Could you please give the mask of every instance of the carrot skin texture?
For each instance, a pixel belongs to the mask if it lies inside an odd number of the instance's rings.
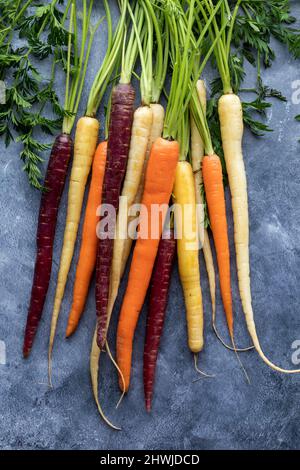
[[[44,185],[46,189],[42,194],[40,206],[37,233],[37,252],[33,283],[25,333],[23,349],[24,358],[28,356],[31,350],[43,309],[49,285],[51,273],[53,248],[57,219],[58,210],[66,179],[69,162],[72,154],[73,144],[71,137],[67,134],[60,134],[56,138],[52,148],[45,179]]]
[[[96,233],[96,229],[99,218],[96,214],[98,206],[101,205],[102,189],[105,168],[107,149],[107,142],[105,141],[99,144],[96,151],[93,163],[92,176],[85,216],[82,235],[82,239],[73,292],[73,301],[69,317],[66,335],[68,337],[73,334],[77,327],[80,319],[83,312],[89,288],[90,282],[96,263],[97,245],[98,241]]]
[[[218,108],[220,123],[222,143],[228,176],[231,195],[234,224],[234,233],[239,290],[248,330],[254,345],[261,358],[268,366],[277,371],[282,373],[293,374],[300,373],[300,369],[289,370],[279,367],[268,359],[262,350],[256,329],[252,301],[250,279],[249,240],[249,220],[248,205],[247,180],[242,148],[242,141],[244,128],[242,104],[239,97],[234,94],[225,94],[219,99]]]
[[[173,188],[174,201],[176,204],[174,213],[175,219],[175,225],[177,232],[177,249],[178,269],[185,302],[188,339],[188,345],[191,352],[197,354],[203,349],[204,343],[204,318],[200,271],[199,260],[199,248],[197,218],[195,188],[193,171],[190,163],[186,161],[179,161],[177,165],[174,187]]]
[[[145,403],[147,411],[150,412],[152,400],[154,384],[157,357],[163,328],[168,300],[168,295],[171,278],[172,268],[176,250],[176,242],[173,228],[168,232],[168,238],[161,238],[159,245],[158,252],[153,273],[150,294],[149,308],[148,312],[146,330],[146,336],[144,350],[144,361],[143,365],[144,387]]]
[[[111,111],[106,165],[103,186],[102,199],[102,203],[111,205],[117,212],[119,204],[119,199],[122,183],[125,175],[130,143],[134,107],[135,91],[131,85],[119,83],[113,90],[112,97]],[[96,301],[97,327],[97,343],[100,348],[104,346],[106,339],[107,311],[109,294],[110,275],[114,241],[111,237],[100,234],[98,243],[96,267],[96,287],[95,291]],[[115,220],[111,220],[109,225],[113,234],[115,227]]]
[[[149,139],[148,144],[143,170],[139,186],[136,196],[135,200],[135,204],[140,204],[143,196],[144,185],[146,170],[151,150],[153,144],[157,138],[161,137],[163,129],[165,112],[163,107],[159,104],[155,103],[156,104],[150,104],[150,108],[152,109],[152,113],[153,117],[152,122],[152,126]],[[131,250],[133,240],[132,236],[127,238],[125,241],[122,259],[121,279],[122,278],[126,267],[127,261],[129,257]],[[133,217],[129,217],[128,224],[129,224]]]
[[[225,312],[230,335],[233,337],[233,320],[232,301],[231,286],[230,263],[230,258],[226,210],[224,189],[223,182],[222,168],[220,160],[217,155],[204,156],[202,170],[206,197],[207,201],[210,220],[216,251],[219,271],[221,294]]]
[[[159,225],[157,229],[158,238],[151,238],[151,236],[138,238],[134,249],[127,287],[122,306],[119,319],[117,333],[117,361],[123,375],[125,383],[125,391],[128,391],[130,380],[132,351],[134,334],[140,312],[142,308],[151,278],[153,268],[164,223],[164,217],[160,213]],[[141,211],[140,223],[140,227],[146,226],[150,229],[152,224],[151,213],[151,209],[152,205],[168,205],[170,199],[175,176],[176,168],[179,155],[179,147],[178,142],[158,138],[153,145],[147,167],[144,191],[142,201],[142,205],[145,210]],[[119,377],[119,386],[123,392],[123,382]]]

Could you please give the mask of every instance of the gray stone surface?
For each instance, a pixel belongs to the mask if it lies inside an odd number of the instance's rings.
[[[215,379],[206,379],[193,383],[195,376],[192,357],[187,348],[184,305],[177,270],[173,275],[165,328],[159,355],[153,412],[148,416],[144,410],[142,376],[142,359],[146,309],[141,316],[135,338],[131,391],[116,412],[115,405],[119,397],[116,374],[104,356],[101,366],[101,400],[104,408],[113,421],[123,426],[123,432],[112,432],[99,418],[92,396],[89,374],[89,354],[95,319],[95,306],[92,286],[84,316],[77,334],[68,341],[63,338],[71,300],[75,263],[71,270],[58,326],[53,359],[53,390],[47,388],[47,350],[51,310],[62,242],[66,209],[66,190],[62,201],[55,244],[52,278],[43,316],[31,356],[26,362],[22,358],[22,341],[31,285],[35,254],[35,235],[40,195],[29,187],[18,158],[19,146],[14,144],[6,150],[1,142],[0,179],[1,183],[0,274],[0,341],[5,341],[7,361],[5,366],[0,363],[0,400],[1,406],[0,449],[182,449],[295,449],[300,447],[299,414],[300,376],[283,376],[270,370],[253,351],[240,356],[251,378],[251,385],[247,385],[234,355],[224,349],[216,339],[210,325],[210,306],[207,279],[202,260],[201,272],[206,321],[205,330],[205,347],[200,356],[200,367],[217,375]],[[264,350],[271,359],[283,366],[292,368],[292,342],[300,338],[299,302],[300,256],[299,248],[300,232],[300,182],[299,145],[300,129],[293,116],[300,113],[299,105],[292,103],[292,82],[300,79],[299,64],[290,58],[283,47],[276,43],[277,59],[272,70],[262,72],[267,84],[282,89],[288,99],[287,104],[274,101],[272,110],[268,112],[268,123],[275,131],[258,140],[245,131],[244,150],[248,178],[251,227],[251,264],[253,303],[258,332]],[[245,346],[249,343],[238,294],[234,257],[232,260],[232,279],[238,343]],[[95,45],[80,112],[84,111],[88,90],[105,50],[104,27]],[[116,324],[126,278],[114,312],[109,341],[114,348]],[[225,335],[226,327],[218,289],[217,306],[218,324]],[[294,0],[294,12],[300,17],[300,4]],[[249,70],[247,84],[253,83],[253,71]],[[231,212],[229,208],[230,234],[232,240]]]

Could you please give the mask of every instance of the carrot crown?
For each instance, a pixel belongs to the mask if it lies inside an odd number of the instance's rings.
[[[87,0],[82,0],[82,35],[80,45],[78,38],[77,20],[78,16],[76,0],[72,0],[70,17],[69,30],[68,56],[67,61],[67,74],[65,100],[64,106],[66,113],[63,123],[63,132],[70,134],[75,121],[83,89],[91,49],[95,34],[97,30],[104,18],[100,18],[96,25],[90,28],[91,16],[94,0],[89,0],[89,6]],[[74,54],[73,63],[71,66],[72,47]]]

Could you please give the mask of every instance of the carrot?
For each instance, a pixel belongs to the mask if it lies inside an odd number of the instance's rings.
[[[230,258],[226,211],[222,167],[219,157],[214,154],[204,156],[202,170],[206,197],[213,236],[216,250],[222,299],[226,316],[230,337],[233,338],[233,320],[232,299],[231,288],[230,265]]]
[[[53,310],[52,315],[49,345],[49,366],[51,362],[51,356],[59,313],[72,260],[79,224],[85,189],[86,184],[96,147],[99,129],[99,124],[98,120],[88,117],[82,117],[78,122],[75,136],[74,151],[74,157],[70,180],[68,196],[68,204],[63,246],[62,249]]]
[[[161,336],[163,328],[168,300],[168,295],[171,278],[172,266],[176,251],[176,242],[173,229],[165,230],[159,244],[158,251],[152,276],[149,306],[147,318],[146,334],[144,350],[144,361],[143,365],[144,387],[146,410],[150,413],[153,394],[156,364]]]
[[[199,241],[202,246],[205,263],[208,276],[209,285],[212,308],[213,327],[215,324],[216,300],[216,288],[214,264],[208,233],[204,225],[204,204],[202,187],[203,183],[202,168],[202,162],[204,155],[204,143],[191,112],[191,150],[192,164],[194,175],[196,195],[196,202],[200,208],[197,212],[198,217],[199,237]],[[196,87],[199,100],[203,110],[203,113],[206,114],[206,88],[203,80],[198,80]]]
[[[234,234],[239,288],[242,304],[249,333],[257,351],[266,364],[277,371],[285,373],[299,373],[300,369],[290,370],[283,369],[274,364],[266,357],[261,348],[256,329],[252,306],[250,282],[249,241],[249,226],[247,184],[245,168],[242,151],[243,121],[242,108],[239,97],[233,94],[229,94],[221,97],[219,101],[219,112],[223,147],[231,194],[234,225]]]
[[[149,138],[152,121],[152,111],[150,107],[142,106],[137,109],[134,114],[130,146],[127,169],[122,191],[116,230],[116,236],[114,242],[112,264],[110,283],[110,292],[108,305],[107,322],[106,329],[107,329],[117,295],[122,275],[123,254],[127,236],[128,214],[128,210],[134,202],[135,197],[139,184]]]
[[[165,112],[163,106],[157,103],[151,103],[150,107],[152,111],[152,123],[145,158],[139,185],[135,199],[133,204],[140,204],[142,199],[144,187],[145,178],[146,170],[152,146],[156,139],[161,136],[163,129]],[[128,233],[128,237],[124,240],[124,244],[122,256],[122,261],[120,277],[122,278],[131,249],[135,233]],[[128,216],[128,231],[131,223],[134,219],[134,217]]]
[[[23,353],[24,357],[28,356],[30,352],[42,313],[48,289],[51,274],[53,247],[57,218],[58,211],[67,173],[68,164],[71,156],[73,144],[70,135],[66,134],[61,134],[55,140],[51,153],[46,174],[44,185],[46,189],[42,195],[40,206],[37,234],[37,252],[31,298],[24,338]]]
[[[134,23],[127,46],[126,54],[122,57],[122,67],[120,83],[114,89],[112,95],[108,142],[108,151],[102,198],[103,203],[109,205],[117,212],[119,208],[119,197],[126,170],[130,147],[131,133],[133,121],[133,109],[135,97],[135,92],[130,83],[132,72],[136,59],[138,48],[138,34],[141,34],[144,21],[143,10],[137,2],[134,15],[138,20],[138,26]],[[97,343],[101,349],[105,344],[109,317],[113,308],[109,304],[110,283],[112,267],[114,242],[111,236],[103,230],[100,221],[100,236],[98,244],[96,271],[96,309],[98,330]],[[130,165],[134,171],[129,173],[140,175],[144,153],[143,147],[148,138],[148,130],[146,130],[142,145],[141,152],[137,156],[133,147],[131,149],[131,161]],[[124,192],[126,197],[134,198],[136,191],[135,176],[128,176]],[[116,222],[114,215],[108,214],[107,225],[111,234],[115,234]],[[140,117],[140,112],[136,113],[136,118],[143,118],[146,113],[146,121],[153,117],[147,110],[143,109]],[[114,282],[118,284],[119,276],[117,272]],[[137,140],[139,140],[138,130],[134,130]],[[128,10],[133,16],[129,3]],[[118,286],[114,285],[113,289],[117,291]],[[124,213],[123,207],[121,206],[122,213]],[[134,167],[136,162],[138,168]]]
[[[194,120],[191,114],[191,154],[193,173],[194,171],[195,190],[197,207],[198,223],[198,231],[199,241],[202,248],[204,244],[204,233],[205,229],[204,224],[204,220],[205,216],[204,211],[204,203],[202,193],[202,187],[203,183],[202,174],[202,162],[204,155],[204,144],[196,124]],[[197,91],[202,108],[204,113],[206,113],[206,90],[205,85],[203,80],[198,80],[196,86]]]
[[[157,252],[165,216],[160,211],[157,229],[158,238],[151,238],[148,232],[148,237],[138,238],[134,249],[128,282],[119,318],[117,333],[117,362],[122,372],[125,382],[125,391],[128,391],[130,380],[132,348],[133,339],[136,326],[149,284]],[[147,227],[150,231],[152,220],[151,208],[154,204],[159,206],[168,204],[170,198],[175,175],[176,166],[179,154],[179,147],[177,141],[169,141],[165,139],[159,138],[153,144],[146,172],[145,185],[142,201],[142,205],[144,209],[141,214],[140,223],[141,227]],[[120,387],[122,390],[123,384],[120,379]]]
[[[102,199],[104,204],[111,204],[117,211],[119,204],[119,198],[121,186],[125,174],[128,155],[131,132],[131,128],[133,117],[133,108],[135,93],[131,85],[120,83],[114,90],[112,98],[112,103],[108,145],[108,151],[104,182]],[[104,234],[100,236],[98,245],[96,275],[96,306],[98,321],[98,333],[97,342],[100,349],[104,346],[106,338],[107,308],[108,303],[110,274],[113,251],[113,240]],[[110,227],[113,234],[115,226],[115,222],[110,219]]]
[[[24,358],[29,355],[42,313],[51,275],[53,247],[58,211],[73,147],[73,142],[70,136],[75,120],[82,93],[82,84],[84,80],[90,52],[90,48],[98,25],[91,31],[88,38],[88,31],[82,39],[83,44],[88,43],[87,51],[78,56],[76,47],[77,37],[75,33],[77,26],[76,2],[72,0],[70,11],[70,19],[68,41],[68,48],[67,69],[64,108],[67,112],[63,122],[62,134],[57,137],[53,146],[45,178],[45,190],[42,195],[37,233],[37,253],[33,283],[25,333],[23,349]],[[72,50],[77,66],[76,70],[71,74],[71,60]],[[91,12],[93,1],[91,0],[89,6],[89,12]]]
[[[176,229],[178,232],[177,249],[179,273],[185,299],[188,334],[188,342],[190,350],[197,355],[203,348],[204,343],[203,334],[203,311],[202,296],[200,284],[200,274],[198,254],[198,238],[196,218],[196,208],[194,178],[191,164],[185,161],[180,161],[177,166],[175,182],[173,190],[175,206],[175,223]]]
[[[95,154],[92,171],[92,176],[85,216],[83,228],[81,245],[73,292],[73,302],[69,317],[66,335],[68,337],[76,330],[83,311],[91,279],[96,263],[97,243],[98,241],[96,233],[96,229],[99,218],[96,214],[98,206],[101,205],[102,186],[104,175],[107,150],[107,142],[105,141],[99,144]]]
[[[91,352],[90,357],[90,371],[92,386],[93,395],[99,412],[102,418],[106,423],[110,427],[115,430],[121,430],[120,428],[111,423],[111,422],[106,416],[100,404],[98,396],[98,380],[99,366],[100,350],[97,344],[97,326],[96,328],[93,337]]]

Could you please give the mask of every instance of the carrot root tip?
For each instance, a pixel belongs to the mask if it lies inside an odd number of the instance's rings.
[[[216,324],[213,321],[212,325],[214,332],[217,338],[222,344],[225,348],[233,352],[237,351],[238,352],[247,352],[252,350],[255,349],[254,345],[243,348],[238,348],[237,346],[236,350],[231,346],[227,344],[218,331]]]
[[[146,410],[149,414],[151,411],[151,401],[150,399],[146,399],[145,402]]]
[[[198,364],[198,354],[194,354],[194,364],[196,372],[202,376],[208,378],[215,378],[215,375],[213,374],[208,374],[203,371],[199,369]],[[192,383],[199,381],[201,379],[197,379]]]
[[[24,350],[23,353],[23,358],[26,359],[28,358],[30,354],[30,350]]]

